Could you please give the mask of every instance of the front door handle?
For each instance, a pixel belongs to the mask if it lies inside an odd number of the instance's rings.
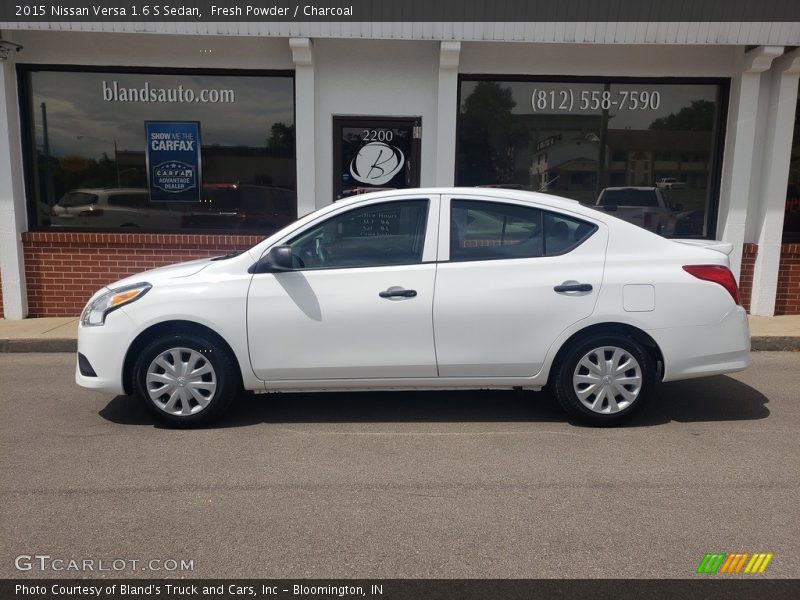
[[[417,296],[417,291],[415,290],[405,289],[397,287],[393,287],[379,293],[380,298],[386,298],[401,297],[412,298]]]
[[[568,283],[564,283],[553,288],[555,292],[559,293],[578,292],[590,292],[593,288],[591,284],[585,283]]]

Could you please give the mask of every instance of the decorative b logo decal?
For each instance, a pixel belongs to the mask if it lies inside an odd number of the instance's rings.
[[[379,186],[388,182],[401,170],[404,164],[404,155],[400,149],[382,142],[371,142],[363,145],[350,163],[350,172],[354,179],[362,183]]]

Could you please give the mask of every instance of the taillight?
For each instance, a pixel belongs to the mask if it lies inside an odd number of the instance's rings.
[[[103,216],[105,210],[101,209],[89,209],[87,210],[83,210],[79,212],[79,216],[84,217],[98,217]]]
[[[729,268],[721,265],[686,265],[682,268],[692,275],[702,280],[713,282],[718,284],[725,288],[730,294],[736,304],[740,304],[740,298],[738,288],[734,277]]]

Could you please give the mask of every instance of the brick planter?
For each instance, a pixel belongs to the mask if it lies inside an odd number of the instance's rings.
[[[752,295],[752,289],[754,274],[754,268],[758,250],[758,245],[753,243],[745,243],[743,246],[743,251],[741,269],[739,280],[739,286],[742,305],[749,314]]]
[[[127,276],[149,269],[192,259],[218,256],[227,252],[244,250],[262,240],[265,236],[252,235],[156,234],[128,233],[64,233],[47,231],[22,233],[25,259],[29,309],[29,317],[78,316],[90,296],[100,287]]]
[[[782,244],[775,309],[775,315],[793,315],[800,314],[800,243]]]
[[[100,287],[119,279],[145,270],[182,261],[215,256],[228,252],[244,250],[262,240],[264,236],[248,235],[107,233],[65,233],[48,231],[44,232],[27,232],[22,234],[25,259],[30,317],[78,316],[90,296]],[[784,244],[782,248],[776,305],[776,315],[800,314],[800,244]],[[745,243],[743,249],[742,267],[739,284],[743,305],[749,312],[752,293],[753,272],[758,249],[757,244]],[[2,292],[0,288],[0,317],[3,317]]]

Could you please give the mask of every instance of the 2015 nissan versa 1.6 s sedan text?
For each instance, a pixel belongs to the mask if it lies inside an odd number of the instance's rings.
[[[89,301],[80,319],[76,380],[80,385],[112,394],[136,394],[155,415],[175,426],[198,425],[219,417],[241,389],[260,392],[415,389],[541,388],[548,384],[568,414],[595,425],[616,424],[629,417],[648,400],[656,383],[743,370],[749,363],[749,330],[728,260],[731,244],[700,240],[669,240],[576,202],[542,194],[502,189],[448,188],[381,192],[339,202],[307,215],[241,254],[193,261],[137,274],[100,290]]]

